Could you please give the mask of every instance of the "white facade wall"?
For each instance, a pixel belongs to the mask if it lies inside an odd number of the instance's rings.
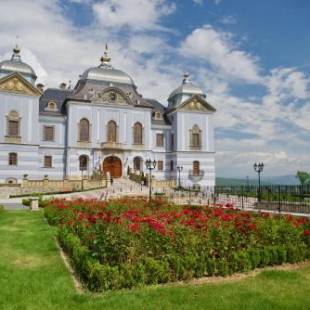
[[[177,166],[182,166],[181,181],[183,186],[192,186],[198,184],[203,187],[210,187],[215,185],[215,175],[213,123],[213,113],[177,110],[168,115],[172,125],[160,125],[152,122],[152,109],[127,105],[116,104],[114,105],[94,102],[69,100],[66,104],[67,116],[53,115],[39,115],[39,98],[34,96],[24,96],[0,92],[0,182],[4,183],[10,178],[16,178],[19,182],[26,173],[29,179],[41,179],[46,175],[52,179],[62,179],[66,176],[73,178],[80,178],[79,159],[80,155],[85,155],[89,158],[88,171],[83,173],[90,176],[94,169],[99,169],[106,157],[115,156],[122,161],[122,175],[126,177],[128,167],[134,168],[134,157],[141,157],[141,167],[146,174],[145,160],[149,158],[163,161],[163,171],[158,171],[158,165],[152,174],[158,179],[178,179]],[[6,117],[11,111],[17,111],[20,117],[20,130],[21,140],[19,144],[7,143],[5,138],[7,131]],[[107,123],[112,120],[116,122],[118,129],[118,139],[119,147],[114,149],[105,148],[103,144],[107,142]],[[79,129],[79,123],[82,118],[87,118],[90,123],[90,139],[89,143],[78,141]],[[190,145],[190,130],[196,125],[201,129],[201,149],[193,150]],[[136,122],[140,122],[143,127],[143,145],[133,145],[133,127]],[[44,126],[53,126],[55,135],[54,141],[45,141],[43,136]],[[8,155],[11,151],[18,153],[18,166],[8,166]],[[200,164],[201,176],[192,176],[193,164],[196,159]],[[156,134],[164,134],[164,146],[156,146]],[[44,156],[52,156],[52,168],[44,167]],[[174,134],[174,145],[172,149],[171,134]],[[174,161],[172,171],[170,161]]]

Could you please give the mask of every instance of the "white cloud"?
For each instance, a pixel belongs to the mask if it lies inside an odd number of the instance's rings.
[[[180,51],[184,56],[193,57],[197,57],[213,66],[215,69],[220,71],[224,74],[231,78],[236,78],[249,83],[257,83],[261,81],[260,72],[259,74],[260,69],[256,58],[246,52],[239,49],[232,40],[232,36],[230,33],[216,30],[210,25],[203,26],[205,27],[195,29],[182,43]]]
[[[220,18],[220,22],[223,24],[236,24],[237,22],[237,21],[236,17],[231,15],[226,15],[228,16],[222,16],[224,17]]]
[[[98,15],[93,24],[82,28],[76,27],[64,13],[57,0],[12,0],[1,3],[0,20],[0,52],[1,58],[9,58],[18,34],[21,47],[23,60],[32,65],[39,76],[39,80],[50,86],[58,86],[62,81],[75,80],[88,67],[99,65],[99,59],[103,52],[104,44],[108,41],[113,66],[129,73],[137,84],[139,91],[146,97],[153,97],[165,101],[169,94],[181,82],[181,75],[185,69],[193,72],[193,80],[207,90],[207,100],[217,108],[216,119],[216,129],[228,132],[227,136],[222,136],[216,140],[218,173],[241,175],[249,167],[251,173],[253,161],[262,160],[268,164],[268,173],[275,174],[285,171],[293,172],[298,169],[310,169],[308,156],[309,148],[309,141],[305,142],[306,137],[310,137],[310,123],[309,76],[295,68],[275,68],[264,76],[256,57],[244,51],[234,42],[235,37],[230,33],[217,30],[210,26],[200,27],[187,36],[181,44],[180,52],[188,58],[188,64],[178,53],[179,49],[168,42],[168,34],[160,32],[162,19],[174,9],[165,1],[147,1],[145,10],[148,20],[144,17],[133,20],[134,14],[142,14],[145,7],[141,6],[136,12],[129,12],[129,16],[120,16],[130,1],[118,2],[119,8],[114,12],[107,10],[104,14],[112,14],[105,24],[103,17]],[[233,95],[234,83],[237,80],[248,83],[259,83],[261,88],[265,87],[263,96],[256,94],[249,99],[245,97]],[[156,3],[168,4],[168,10],[156,10]],[[115,12],[119,14],[120,20],[115,22]],[[198,66],[193,64],[197,58],[201,61]],[[104,2],[95,2],[102,7]],[[236,133],[237,137],[232,137],[232,132]],[[114,2],[108,0],[106,5]],[[122,27],[127,27],[125,33]],[[94,2],[89,2],[90,7]]]
[[[174,3],[169,3],[165,0],[124,0],[120,1],[116,0],[106,0],[106,1],[95,3],[93,7],[94,12],[99,22],[105,27],[119,28],[128,27],[139,30],[162,28],[159,24],[161,17],[169,15],[175,11],[176,7]]]
[[[202,5],[204,1],[205,0],[193,0],[193,2],[199,5]]]

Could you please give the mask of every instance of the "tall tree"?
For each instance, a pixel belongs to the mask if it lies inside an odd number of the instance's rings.
[[[300,185],[303,185],[310,181],[310,174],[306,172],[302,171],[298,171],[296,175],[296,177],[300,180],[298,181],[302,184]]]

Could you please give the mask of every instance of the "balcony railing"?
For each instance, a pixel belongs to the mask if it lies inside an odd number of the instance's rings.
[[[198,182],[202,180],[204,176],[204,171],[202,170],[200,170],[198,174],[193,172],[193,170],[190,170],[189,173],[189,179],[193,181],[194,182]]]
[[[124,149],[125,145],[121,143],[115,142],[105,142],[101,143],[101,148],[104,149]]]
[[[202,148],[202,146],[200,145],[190,145],[190,149],[193,150],[201,150]]]
[[[5,136],[5,143],[21,143],[21,136],[7,136],[9,135]]]

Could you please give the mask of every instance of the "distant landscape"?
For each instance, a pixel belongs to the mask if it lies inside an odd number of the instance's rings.
[[[261,185],[299,185],[299,182],[297,178],[293,175],[286,175],[284,176],[274,176],[262,177]],[[247,185],[247,181],[245,177],[244,179],[239,178],[235,178],[217,177],[216,180],[216,185],[221,186],[229,186],[227,185],[236,186]],[[257,179],[249,179],[249,185],[257,185],[258,183]]]

